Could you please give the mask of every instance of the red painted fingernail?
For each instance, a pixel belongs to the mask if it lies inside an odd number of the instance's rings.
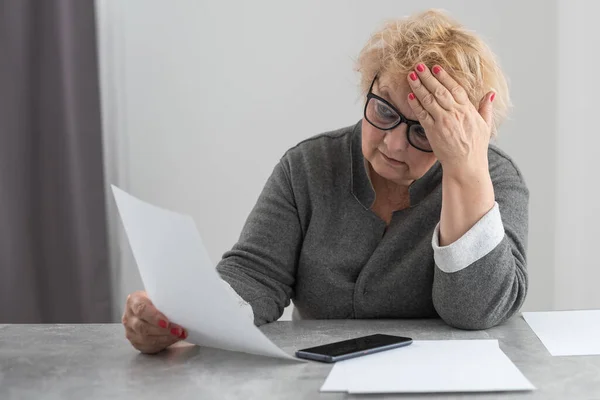
[[[179,329],[177,328],[172,328],[171,331],[172,334],[176,336],[179,336],[180,334]]]
[[[160,320],[159,322],[159,326],[164,329],[165,328],[167,328],[167,322],[164,320]]]
[[[410,100],[414,100],[415,99],[415,95],[413,93],[409,93],[408,97],[409,97]]]
[[[413,72],[411,72],[411,74],[409,76],[411,80],[416,81],[417,79],[417,75]]]
[[[490,98],[490,102],[493,102],[496,94],[494,93],[493,93]]]
[[[425,70],[425,66],[422,64],[418,64],[417,66],[417,70],[420,72],[424,72]]]
[[[432,70],[434,74],[438,74],[441,70],[442,69],[438,66],[435,66]]]
[[[181,339],[186,339],[187,337],[187,332],[184,330],[182,330],[182,332],[180,336]]]

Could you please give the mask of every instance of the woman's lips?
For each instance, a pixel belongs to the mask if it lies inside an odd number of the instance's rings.
[[[389,163],[393,165],[401,165],[405,164],[405,163],[399,160],[389,157],[382,152],[380,151],[381,154],[385,160]]]

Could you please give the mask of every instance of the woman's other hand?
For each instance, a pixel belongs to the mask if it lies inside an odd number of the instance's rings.
[[[127,299],[122,321],[126,331],[126,337],[136,349],[145,354],[154,354],[187,337],[187,332],[181,327],[175,324],[169,323],[168,319],[155,307],[144,291],[139,291],[129,295]]]

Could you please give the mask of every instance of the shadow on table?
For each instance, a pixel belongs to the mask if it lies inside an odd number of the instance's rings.
[[[216,368],[220,366],[227,366],[228,369],[267,368],[276,366],[281,367],[287,365],[302,365],[306,363],[302,362],[296,362],[292,360],[287,360],[236,352],[198,346],[186,343],[178,343],[155,355],[147,355],[139,353],[132,358],[131,363],[132,370],[139,368],[147,369],[150,368],[159,368],[178,369],[176,368],[192,365],[210,365]]]

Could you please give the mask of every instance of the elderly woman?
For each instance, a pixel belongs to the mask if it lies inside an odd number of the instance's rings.
[[[245,225],[238,242],[223,257],[217,268],[222,277],[243,299],[257,326],[277,320],[293,298],[296,318],[318,319],[413,318],[440,317],[451,326],[464,329],[486,329],[502,322],[518,311],[527,294],[526,248],[528,225],[528,190],[515,162],[490,142],[507,112],[509,99],[505,78],[491,51],[481,39],[438,11],[431,11],[389,23],[372,36],[360,54],[357,65],[365,98],[364,117],[355,125],[311,137],[287,151],[275,167]],[[168,323],[168,319],[155,309],[142,291],[129,296],[123,320],[129,341],[142,352],[154,353],[187,336],[184,328]]]

